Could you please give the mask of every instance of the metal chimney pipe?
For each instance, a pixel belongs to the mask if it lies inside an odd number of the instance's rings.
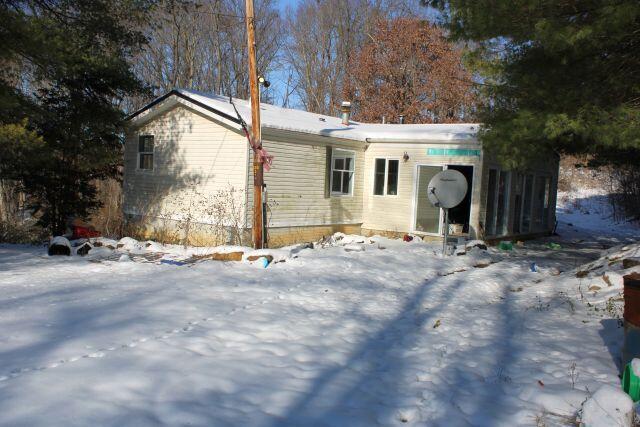
[[[350,120],[351,104],[349,101],[343,101],[341,105],[341,112],[342,124],[344,125],[348,125],[350,124]]]
[[[400,116],[399,114],[399,124],[404,124],[405,122],[405,117],[402,113]]]

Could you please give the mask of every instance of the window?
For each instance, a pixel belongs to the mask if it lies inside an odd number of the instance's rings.
[[[143,170],[153,170],[154,142],[154,135],[139,135],[138,156],[138,169]]]
[[[399,161],[400,160],[379,158],[375,160],[374,185],[374,195],[397,195],[398,185]]]
[[[353,178],[354,172],[355,154],[351,152],[339,150],[333,150],[333,153],[331,166],[331,195],[351,195],[353,187]]]
[[[486,212],[486,235],[491,236],[495,236],[507,234],[507,222],[510,180],[510,171],[501,171],[494,169],[490,169],[489,172],[487,201]]]

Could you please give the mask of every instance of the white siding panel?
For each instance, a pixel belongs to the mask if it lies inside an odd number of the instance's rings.
[[[397,232],[411,232],[414,228],[414,196],[417,165],[431,165],[464,164],[474,166],[474,177],[470,225],[475,228],[478,220],[481,176],[481,158],[476,156],[468,157],[429,156],[426,151],[430,148],[448,148],[481,149],[478,143],[455,144],[403,143],[372,143],[367,150],[365,158],[364,199],[364,219],[362,227],[367,229]],[[373,194],[373,186],[376,158],[400,159],[399,172],[398,192],[397,196],[377,196]],[[403,158],[404,153],[408,153],[409,159],[405,162]]]
[[[312,225],[347,224],[360,224],[362,220],[362,204],[364,169],[364,145],[341,143],[334,140],[311,143],[307,142],[284,142],[274,138],[265,140],[263,144],[266,150],[275,157],[271,170],[264,173],[269,207],[268,218],[270,227],[288,227]],[[352,196],[332,197],[325,197],[326,156],[327,143],[333,148],[355,151],[355,167],[353,191]],[[252,187],[253,179],[249,168],[250,203],[252,200]]]
[[[247,145],[245,138],[237,132],[182,106],[170,110],[141,127],[128,131],[125,146],[124,167],[124,211],[131,214],[178,219],[188,215],[194,220],[209,221],[205,212],[212,196],[222,191],[229,191],[232,187],[237,195],[244,192],[246,183]],[[144,134],[154,135],[154,171],[140,171],[137,167],[138,136]]]

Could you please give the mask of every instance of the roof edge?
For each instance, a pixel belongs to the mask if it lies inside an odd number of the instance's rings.
[[[154,100],[125,118],[125,121],[131,121],[141,114],[149,110],[155,106],[161,103],[170,97],[175,95],[176,97],[181,98],[193,104],[210,112],[220,116],[237,124],[241,124],[241,121],[237,118],[216,109],[206,104],[196,100],[175,89],[174,89],[164,95]]]

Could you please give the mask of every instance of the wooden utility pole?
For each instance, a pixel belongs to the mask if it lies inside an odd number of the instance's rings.
[[[252,116],[251,129],[252,138],[254,142],[253,158],[254,191],[253,224],[252,229],[254,248],[259,249],[263,248],[263,209],[262,205],[263,179],[263,165],[262,160],[256,151],[256,149],[261,147],[259,95],[258,78],[256,58],[255,27],[254,7],[253,0],[246,0],[246,21],[248,44],[248,55],[249,77]]]

